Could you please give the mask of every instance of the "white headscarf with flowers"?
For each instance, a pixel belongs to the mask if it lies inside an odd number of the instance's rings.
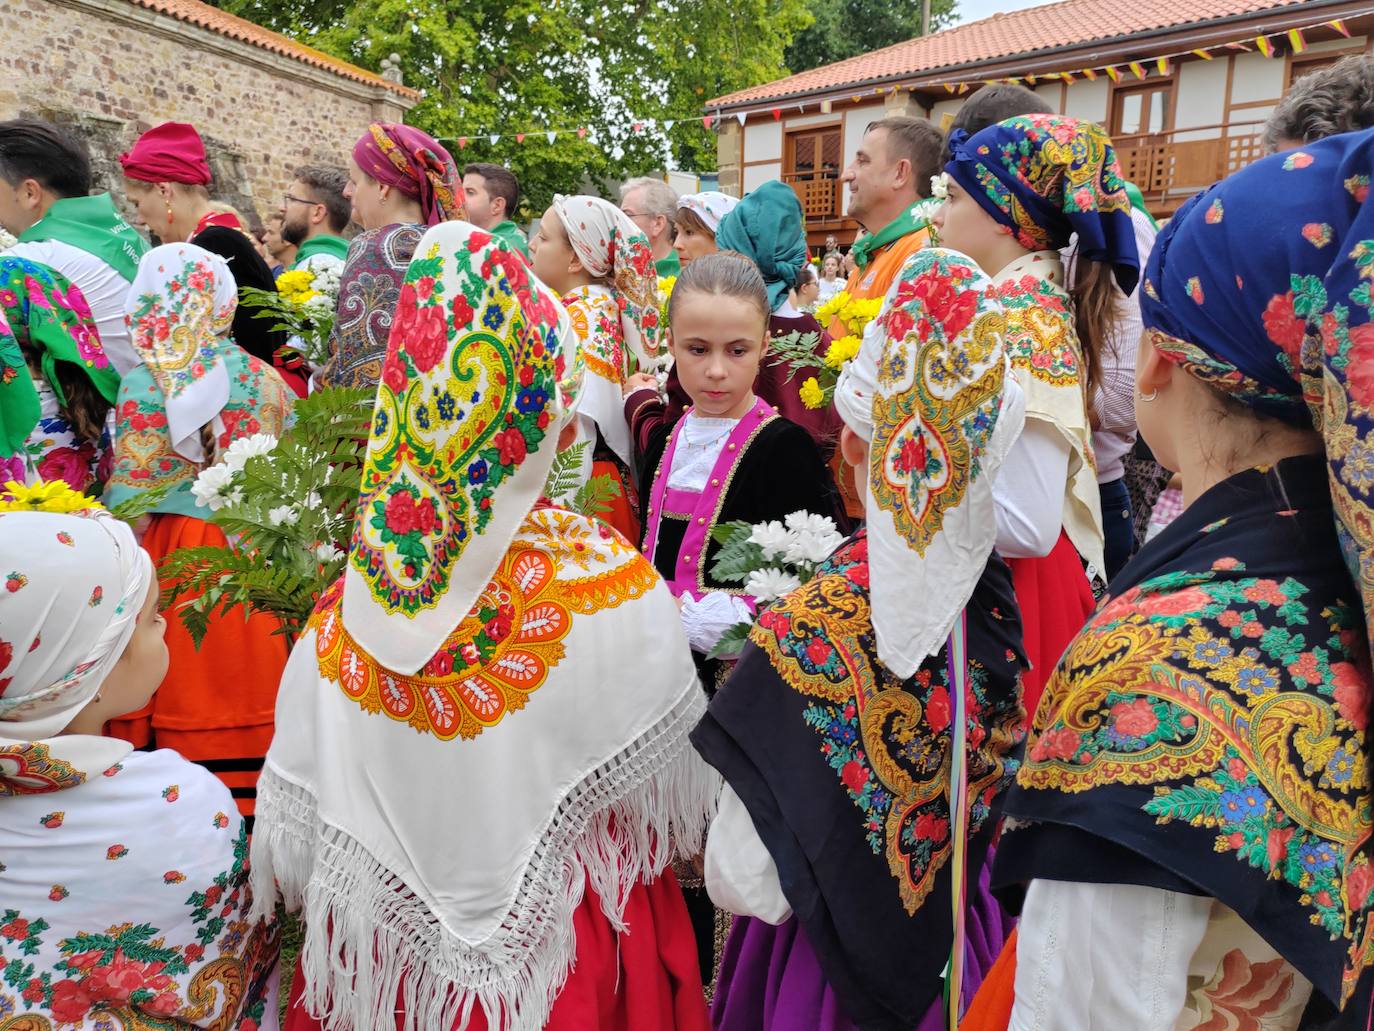
[[[200,436],[201,427],[216,420],[230,398],[229,376],[217,350],[217,339],[229,331],[237,304],[236,283],[223,258],[187,242],[154,247],[142,259],[126,301],[126,315],[135,352],[154,378],[165,399],[169,435],[176,453],[198,464],[207,460]]]
[[[626,900],[665,869],[673,851],[698,848],[719,783],[687,741],[706,704],[685,640],[676,631],[676,605],[651,564],[602,523],[558,508],[538,506],[561,431],[576,412],[579,349],[560,306],[516,252],[464,222],[447,222],[426,232],[409,267],[374,413],[353,547],[343,584],[327,592],[292,653],[277,700],[280,726],[260,781],[252,860],[254,883],[267,907],[275,884],[290,908],[302,907],[308,931],[300,962],[306,1007],[332,1028],[394,1027],[399,992],[410,1031],[459,1026],[476,1006],[502,1031],[540,1031],[576,954],[572,918],[590,885],[610,926],[623,931]]]
[[[869,443],[865,511],[870,555],[872,616],[879,658],[899,678],[911,677],[922,661],[942,647],[978,582],[996,539],[991,479],[1024,425],[1024,397],[1010,373],[1004,342],[1005,317],[992,283],[970,258],[950,250],[926,247],[909,258],[885,297],[879,315],[867,326],[859,354],[841,373],[834,401],[846,425]]]
[[[739,202],[738,198],[716,191],[707,191],[680,196],[677,208],[690,210],[700,218],[710,229],[713,233],[717,230],[722,220]]]

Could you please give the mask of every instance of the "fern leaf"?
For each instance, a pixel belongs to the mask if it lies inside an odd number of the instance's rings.
[[[570,508],[590,518],[601,518],[610,512],[622,494],[621,484],[609,473],[591,477],[574,495]]]
[[[708,655],[709,659],[728,659],[737,657],[748,640],[753,623],[742,622],[733,625],[724,632]]]

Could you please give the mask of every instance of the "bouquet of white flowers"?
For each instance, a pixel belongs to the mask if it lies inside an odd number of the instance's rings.
[[[280,440],[264,432],[234,441],[216,463],[201,471],[191,489],[208,520],[221,528],[230,539],[229,545],[181,549],[166,558],[162,571],[169,584],[168,604],[177,606],[178,614],[197,643],[202,639],[212,614],[241,606],[249,612],[268,612],[281,620],[286,633],[298,634],[320,595],[341,573],[350,541],[359,492],[363,452],[374,405],[373,391],[328,387],[294,403],[293,423]]]
[[[284,272],[278,277],[276,291],[247,288],[242,291],[243,303],[256,310],[254,318],[275,319],[271,329],[285,331],[291,337],[287,347],[312,367],[321,367],[330,357],[329,343],[336,315],[337,300],[340,288],[340,272],[335,266],[317,269],[296,269]]]
[[[711,537],[723,545],[712,567],[712,575],[721,582],[742,584],[744,591],[762,605],[784,595],[810,580],[818,568],[844,540],[831,518],[802,511],[790,514],[782,522],[772,521],[756,524],[739,521],[722,524],[714,529]],[[737,655],[747,639],[752,623],[742,622],[727,630],[710,654],[712,658]]]

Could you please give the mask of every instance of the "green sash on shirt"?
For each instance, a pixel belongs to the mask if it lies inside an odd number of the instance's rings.
[[[64,243],[93,255],[106,263],[125,279],[132,282],[135,277],[140,259],[150,249],[147,241],[119,214],[109,192],[91,196],[58,199],[50,207],[46,215],[18,237],[19,242],[40,242],[53,240]]]
[[[669,252],[668,256],[655,262],[656,273],[659,278],[675,277],[680,275],[681,269],[680,258],[675,250]]]
[[[341,261],[346,259],[349,246],[349,241],[341,237],[330,235],[318,235],[308,239],[299,246],[292,268],[301,268],[307,259],[318,254],[327,254],[336,257]]]
[[[1158,231],[1159,225],[1147,208],[1142,194],[1138,187],[1132,182],[1123,180],[1125,184],[1125,189],[1131,206],[1146,216],[1155,230]],[[1142,256],[1142,270],[1143,268],[1144,256]]]
[[[875,251],[900,238],[928,227],[931,219],[941,202],[932,198],[925,198],[918,201],[878,232],[861,238],[853,244],[851,252],[859,269],[864,269]]]
[[[490,233],[510,249],[516,250],[529,261],[530,257],[525,236],[512,220],[506,220],[491,228]]]

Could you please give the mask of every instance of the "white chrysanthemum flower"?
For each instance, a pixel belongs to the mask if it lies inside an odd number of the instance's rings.
[[[268,518],[273,526],[293,525],[299,520],[299,515],[294,505],[283,505],[269,510]]]
[[[191,493],[195,496],[197,505],[216,511],[228,502],[223,493],[223,489],[233,480],[234,470],[219,462],[201,471],[191,486]]]
[[[807,533],[813,536],[818,537],[838,532],[836,525],[831,518],[814,514],[804,511],[798,511],[785,516],[785,524],[787,529],[799,533]]]
[[[761,547],[765,561],[771,561],[783,554],[790,540],[788,532],[780,522],[775,520],[754,525],[750,534],[749,541]]]
[[[942,172],[931,177],[931,197],[942,202],[948,198],[948,173]]]
[[[799,587],[802,583],[797,576],[780,569],[770,567],[752,572],[746,581],[744,589],[745,593],[753,597],[760,603],[769,602]]]
[[[249,458],[269,454],[278,444],[277,436],[269,433],[261,432],[235,440],[225,451],[221,460],[231,471],[236,472],[242,469]]]
[[[0,227],[0,251],[6,250],[16,245],[18,242],[16,238],[2,227]]]
[[[808,563],[814,565],[826,560],[845,538],[837,532],[815,534],[803,531],[796,534],[784,553],[784,560],[792,564]]]
[[[313,552],[320,561],[327,563],[342,558],[345,553],[331,543],[326,542],[317,545]]]

